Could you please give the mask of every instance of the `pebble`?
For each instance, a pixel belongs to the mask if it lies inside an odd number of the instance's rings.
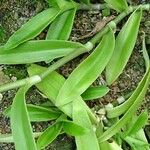
[[[2,100],[3,96],[0,92],[0,102]]]

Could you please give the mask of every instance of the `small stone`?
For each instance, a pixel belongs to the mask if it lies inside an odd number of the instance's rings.
[[[17,79],[18,78],[14,76],[10,79],[15,82]]]
[[[0,92],[0,102],[2,100],[3,96]]]
[[[124,102],[125,100],[126,99],[122,96],[121,96],[117,98],[117,102],[120,104]]]

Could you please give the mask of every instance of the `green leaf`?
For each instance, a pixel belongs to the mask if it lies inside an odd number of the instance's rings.
[[[37,15],[31,19],[26,23],[18,30],[11,36],[7,42],[4,47],[5,47],[6,50],[11,49],[16,47],[20,44],[24,42],[34,38],[35,37],[44,29],[55,19],[60,12],[61,11],[57,8],[50,8],[46,10],[45,10]]]
[[[46,39],[51,40],[57,39],[58,40],[68,40],[69,37],[72,29],[73,24],[76,11],[76,9],[72,9],[67,11],[66,11],[60,15],[54,20],[50,26],[49,30],[48,31]]]
[[[140,139],[136,139],[129,136],[128,135],[125,139],[125,141],[129,142],[130,143],[135,144],[137,146],[150,146],[150,144],[147,143],[147,142],[139,140]]]
[[[105,86],[99,86],[97,87],[90,87],[81,95],[84,101],[85,100],[91,100],[103,97],[105,95],[109,92],[109,88]]]
[[[134,48],[136,41],[139,29],[139,27],[141,19],[142,14],[142,10],[140,8],[136,10],[135,10],[128,20],[127,22],[122,29],[116,39],[116,42],[114,52],[111,59],[110,60],[106,68],[106,80],[109,85],[113,83],[118,77],[121,74],[127,63]]]
[[[150,61],[148,53],[146,48],[145,37],[145,33],[144,33],[142,45],[143,56],[145,61],[146,71],[149,69],[150,65]]]
[[[79,0],[82,2],[86,4],[90,4],[90,0]]]
[[[12,133],[15,144],[16,150],[27,150],[31,149],[33,150],[37,150],[35,142],[32,131],[32,128],[29,120],[29,116],[27,110],[25,102],[25,94],[27,91],[29,87],[30,86],[24,86],[26,87],[21,87],[18,91],[13,101],[11,111],[11,117],[10,122],[11,120],[11,125]]]
[[[127,9],[128,7],[127,1],[125,0],[103,0],[107,3],[108,3],[109,6],[113,9],[119,12],[121,12]]]
[[[47,77],[43,79],[40,83],[36,84],[37,88],[45,95],[54,103],[55,103],[56,99],[57,96],[60,89],[64,83],[65,82],[65,78],[56,72],[55,71],[51,73],[47,76]],[[42,73],[43,72],[47,70],[47,68],[39,66],[39,65],[32,64],[28,69],[28,72],[30,76],[31,76]]]
[[[86,59],[74,70],[66,81],[63,86],[60,90],[58,95],[57,100],[55,105],[60,107],[74,100],[74,97],[75,99],[77,95],[81,95],[96,79],[102,72],[106,66],[109,60],[112,55],[114,47],[115,42],[114,35],[113,31],[110,28],[110,31],[105,35],[100,43],[91,55]],[[108,42],[109,40],[109,44],[107,44]]]
[[[14,141],[12,134],[0,134],[0,143],[13,143]],[[35,138],[39,137],[42,133],[43,132],[34,132],[33,134],[34,138]]]
[[[49,59],[53,59],[65,56],[79,48],[84,48],[84,45],[74,42],[50,40],[39,40],[41,41],[35,40],[37,41],[30,41],[23,44],[13,49],[9,50],[5,51],[7,50],[0,51],[0,64],[24,64],[37,62],[51,60]]]
[[[122,146],[120,146],[115,142],[110,142],[110,143],[107,141],[103,142],[105,143],[100,143],[101,147],[100,145],[100,150],[124,150],[120,147]]]
[[[56,99],[59,91],[60,89],[63,85],[65,81],[65,80],[62,76],[55,72],[52,72],[50,75],[45,78],[39,83],[36,85],[40,91],[44,93],[53,103],[56,103]],[[81,97],[80,98],[80,105],[84,111],[84,113],[79,115],[78,113],[78,117],[77,121],[81,122],[79,125],[84,126],[84,127],[89,129],[90,127],[90,132],[87,134],[83,136],[79,136],[81,137],[79,138],[85,142],[87,141],[88,145],[90,144],[91,146],[92,147],[97,147],[98,143],[96,138],[95,133],[92,129],[93,129],[88,115],[90,113],[89,111],[87,115],[86,109],[87,110],[91,111],[90,110],[83,101]],[[32,66],[28,68],[28,71],[30,76],[33,75],[38,74],[46,70],[46,68],[35,65],[32,65]],[[62,111],[67,115],[71,117],[72,117],[72,107],[75,106],[71,103],[68,105],[65,106],[67,107],[63,107]],[[87,124],[86,126],[82,124],[82,119],[83,120],[88,123]],[[90,139],[91,137],[90,143],[88,139]],[[78,124],[78,122],[74,122],[76,123]],[[91,113],[90,115],[92,115]],[[74,119],[73,121],[75,121]],[[87,148],[86,150],[88,150]],[[89,150],[91,150],[90,148]]]
[[[102,142],[107,140],[119,131],[131,118],[135,113],[141,104],[143,99],[144,99],[145,95],[149,85],[150,81],[150,67],[147,73],[146,71],[146,73],[144,77],[144,85],[142,85],[142,89],[139,93],[135,94],[138,95],[132,99],[132,103],[130,107],[126,110],[126,112],[120,120],[112,126],[99,137],[99,141]]]
[[[79,150],[98,150],[100,149],[99,146],[95,131],[94,130],[94,124],[93,126],[90,120],[86,110],[84,109],[83,105],[81,105],[80,101],[80,97],[77,97],[77,99],[73,101],[73,121],[79,125],[80,125],[90,130],[88,131],[90,132],[88,132],[81,136],[77,136],[75,137],[77,148]]]
[[[38,139],[37,141],[37,145],[38,149],[42,149],[49,145],[55,138],[56,140],[56,138],[60,133],[62,129],[62,122],[57,122],[55,123],[46,129],[43,133]]]
[[[145,126],[148,121],[148,114],[145,110],[145,112],[141,113],[137,118],[135,122],[130,128],[125,135],[127,136],[130,135],[134,134],[140,130],[141,128]]]
[[[133,93],[128,100],[127,100],[122,104],[114,108],[108,109],[107,110],[107,117],[110,118],[114,118],[120,116],[120,115],[125,113],[130,107],[134,102],[136,98],[137,98],[139,94],[142,90],[146,81],[146,78],[147,74],[146,72],[144,76]]]
[[[79,125],[73,122],[73,121],[64,120],[62,121],[63,123],[63,130],[68,134],[74,136],[79,136],[84,134],[89,131],[88,130],[87,128],[86,130],[86,128]]]
[[[50,7],[58,7],[57,0],[46,0],[48,3]]]
[[[27,107],[27,109],[29,116],[30,121],[33,122],[48,121],[56,119],[61,115],[61,114],[60,110],[59,112],[57,111],[51,110],[53,109],[43,107],[30,104],[28,104]],[[5,116],[10,117],[10,112],[11,114],[10,110],[11,112],[11,107],[10,107],[6,109],[3,113]]]

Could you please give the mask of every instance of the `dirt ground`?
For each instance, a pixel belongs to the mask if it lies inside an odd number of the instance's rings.
[[[105,105],[111,102],[115,102],[118,98],[123,97],[127,97],[137,86],[143,75],[145,71],[145,66],[144,61],[141,50],[141,36],[140,32],[145,31],[147,35],[147,45],[150,44],[150,22],[147,21],[150,20],[150,13],[144,12],[144,15],[140,29],[139,36],[133,53],[124,71],[117,81],[113,83],[110,87],[110,92],[104,97],[100,99],[88,104],[91,108],[97,111]],[[42,10],[49,6],[41,0],[1,0],[0,3],[0,45],[4,44],[8,39],[13,32],[15,31],[30,18]],[[74,41],[85,43],[88,39],[79,40],[80,37],[85,35],[92,31],[95,26],[96,22],[100,21],[103,17],[102,11],[78,11],[75,20],[74,25],[70,39]],[[0,85],[5,83],[26,77],[27,75],[26,69],[27,65],[19,65],[15,66],[1,65],[0,68]],[[7,107],[11,105],[12,101],[17,89],[2,93],[4,95],[0,95],[0,134],[11,133],[9,118],[4,117],[2,113]],[[49,150],[71,150],[75,149],[74,143],[74,139],[66,135],[61,135],[46,149]],[[74,68],[90,54],[84,54],[66,64],[57,70],[67,78]],[[37,105],[46,101],[38,92],[37,88],[33,88],[29,93],[27,97],[27,102],[30,103],[37,104]],[[45,129],[51,122],[33,123],[33,131],[41,131]],[[150,89],[149,89],[142,105],[140,111],[146,108],[150,112]],[[14,150],[14,144],[7,144],[3,143],[5,144],[0,144],[0,150]],[[103,83],[105,79],[103,75],[95,81],[94,85],[99,85]],[[149,2],[145,0],[138,1],[139,0],[129,1],[134,4],[145,3]],[[46,31],[45,31],[37,38],[41,39],[44,38]],[[150,138],[149,128],[148,125],[145,129],[148,136]],[[126,21],[122,21],[119,25],[117,30],[119,31],[122,25]],[[146,46],[150,47],[149,45]]]

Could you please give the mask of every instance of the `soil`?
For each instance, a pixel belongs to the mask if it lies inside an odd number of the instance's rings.
[[[110,92],[104,97],[93,102],[87,103],[91,108],[97,111],[105,105],[109,103],[114,102],[121,97],[127,97],[137,86],[143,75],[145,71],[145,65],[141,50],[141,31],[145,31],[147,36],[147,47],[149,47],[150,31],[150,24],[148,20],[150,20],[150,13],[144,12],[144,16],[142,21],[140,30],[136,45],[133,53],[124,71],[118,79],[110,87]],[[3,45],[14,32],[22,25],[33,16],[44,9],[48,7],[46,3],[43,2],[43,0],[0,0],[0,45]],[[87,38],[79,41],[79,38],[91,32],[95,26],[98,21],[102,20],[103,16],[103,12],[99,11],[78,11],[75,20],[70,40],[77,41],[84,43],[89,40]],[[26,77],[27,75],[26,69],[27,65],[14,65],[16,66],[0,65],[0,85],[5,83]],[[2,113],[5,109],[11,105],[12,101],[17,89],[16,89],[5,92],[0,95],[0,134],[11,133],[10,124],[10,119],[5,117]],[[51,145],[46,148],[48,150],[71,150],[75,149],[74,139],[66,135],[60,135]],[[60,73],[66,78],[68,77],[71,72],[75,69],[77,65],[85,59],[89,54],[84,54],[66,64],[57,70]],[[37,105],[46,101],[39,93],[37,89],[33,88],[27,96],[27,103],[37,104]],[[32,124],[34,131],[42,131],[48,127],[52,122],[41,122]],[[147,108],[150,114],[150,89],[148,89],[147,94],[139,111],[139,112]],[[0,143],[0,150],[14,150],[14,145],[12,144]],[[92,84],[95,85],[99,85],[105,83],[104,73]],[[148,3],[148,0],[134,1],[129,0],[133,4]],[[149,125],[145,129],[150,141]],[[45,30],[38,38],[40,39],[44,37],[46,32]],[[118,31],[119,31],[122,25],[126,21],[124,20],[119,24]],[[115,15],[112,11],[111,13]]]

